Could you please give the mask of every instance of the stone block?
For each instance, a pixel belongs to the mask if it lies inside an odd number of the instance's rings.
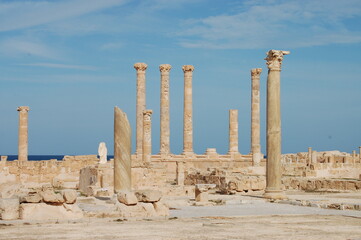
[[[117,194],[117,198],[120,203],[122,203],[126,205],[136,205],[138,202],[138,200],[136,196],[133,192],[127,191],[119,191]]]
[[[58,193],[54,193],[56,192],[49,190],[44,191],[40,192],[41,197],[42,195],[43,202],[51,204],[60,204],[64,203],[64,199],[62,194]]]
[[[208,192],[198,192],[200,193],[196,194],[195,199],[197,202],[208,202],[209,198],[208,197]]]
[[[24,220],[51,220],[74,219],[79,219],[83,218],[83,213],[79,207],[75,204],[50,205],[43,203],[24,203],[20,205],[20,218]]]
[[[70,204],[74,204],[76,202],[77,196],[77,192],[74,190],[67,189],[62,191],[62,195],[64,199],[65,203]]]
[[[154,207],[152,203],[145,202],[141,202],[137,205],[140,205],[143,209],[145,213],[145,216],[148,217],[153,217],[157,216],[157,214]]]
[[[4,199],[0,199],[0,207],[1,219],[4,220],[14,220],[19,218],[19,199],[17,198],[2,198]]]
[[[154,202],[153,205],[157,215],[160,216],[169,216],[169,207],[166,206],[166,204],[160,201],[161,202]]]
[[[135,194],[139,202],[143,202],[150,203],[156,202],[160,200],[162,196],[162,193],[160,191],[154,190],[139,190],[141,191],[136,191]]]
[[[37,203],[41,202],[42,198],[42,196],[38,193],[30,193],[24,196],[20,197],[20,203]]]
[[[91,193],[91,191],[89,191],[89,187],[92,186],[96,186],[96,185],[98,181],[98,171],[96,167],[92,166],[88,166],[88,167],[83,168],[80,170],[79,183],[79,188],[80,192],[88,196],[93,196],[89,194],[96,194],[95,193]]]
[[[124,203],[117,202],[116,205],[116,210],[120,212],[121,216],[127,218],[141,218],[146,217],[146,213],[144,209],[140,204],[127,206],[128,205],[122,204]]]

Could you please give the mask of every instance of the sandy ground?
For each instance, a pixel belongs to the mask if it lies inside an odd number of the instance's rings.
[[[349,210],[337,210],[298,206],[288,204],[270,203],[256,197],[244,196],[226,196],[226,205],[214,206],[180,206],[171,211],[171,216],[167,219],[149,219],[138,221],[125,221],[110,218],[100,219],[90,218],[79,221],[69,221],[46,223],[19,221],[0,221],[0,239],[124,239],[144,239],[148,240],[157,239],[220,239],[325,239],[329,240],[339,239],[361,240],[361,211]],[[342,201],[348,199],[354,202],[360,202],[360,194],[343,194],[330,196],[315,194],[298,194],[296,198],[315,199],[334,199]]]

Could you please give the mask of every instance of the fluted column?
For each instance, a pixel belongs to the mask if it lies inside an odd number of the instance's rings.
[[[187,155],[192,154],[193,154],[193,133],[192,112],[192,74],[195,68],[191,65],[185,65],[182,67],[184,74],[184,105],[183,136],[183,154]]]
[[[238,144],[238,110],[231,109],[230,111],[229,109],[229,149],[228,153],[231,154],[235,154],[239,153]]]
[[[252,87],[251,100],[251,145],[252,161],[254,166],[259,166],[261,161],[262,155],[261,157],[260,135],[260,75],[262,71],[262,69],[260,68],[256,68],[251,70],[251,83]]]
[[[169,74],[171,69],[171,65],[167,64],[163,64],[159,66],[159,67],[161,74],[161,100],[160,105],[161,103],[160,110],[160,154],[163,155],[168,155],[170,152],[170,132],[169,109]]]
[[[18,140],[18,160],[21,161],[27,161],[28,159],[28,111],[31,109],[27,106],[21,106],[17,108],[17,111],[19,111],[19,121]]]
[[[127,116],[122,110],[115,106],[114,111],[114,192],[118,192],[123,190],[130,191],[131,189],[131,128]]]
[[[151,122],[152,110],[145,110],[143,113],[143,157],[143,164],[147,164],[150,163],[151,159],[152,144],[151,139]]]
[[[136,154],[142,154],[143,130],[143,112],[146,108],[146,83],[145,72],[147,68],[147,64],[143,63],[136,63],[135,62],[134,67],[136,69],[137,75],[137,90],[136,111]]]
[[[274,199],[281,199],[286,198],[281,185],[282,170],[281,165],[281,122],[280,99],[280,75],[283,56],[289,54],[289,51],[271,50],[268,53],[266,58],[268,67],[267,90],[267,155],[266,178],[266,187],[264,197]]]

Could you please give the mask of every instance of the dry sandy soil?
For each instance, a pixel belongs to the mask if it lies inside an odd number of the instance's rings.
[[[202,207],[190,206],[180,206],[172,210],[170,218],[156,219],[147,219],[139,221],[124,221],[120,219],[101,218],[89,218],[78,221],[69,221],[46,223],[23,221],[0,221],[0,239],[76,239],[123,239],[132,240],[138,239],[151,240],[155,239],[159,240],[172,239],[176,240],[185,239],[215,239],[219,240],[238,239],[325,239],[329,240],[338,239],[361,240],[361,211],[324,209],[313,207],[296,206],[288,204],[270,203],[258,198],[239,196],[228,196],[229,204],[218,206],[206,206]],[[313,194],[306,194],[294,196],[294,198],[314,199],[314,201],[330,201],[341,202],[350,201],[360,203],[361,192],[352,194],[329,194],[325,195]]]
[[[233,217],[211,217],[175,219],[168,220],[138,221],[118,221],[115,219],[95,219],[78,223],[40,224],[22,224],[11,226],[0,226],[0,239],[109,239],[145,239],[149,240],[156,239],[226,239],[335,239],[361,239],[361,218],[342,216],[298,215],[289,215],[277,216],[255,216]]]

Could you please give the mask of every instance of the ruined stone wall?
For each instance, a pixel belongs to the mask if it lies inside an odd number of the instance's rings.
[[[31,161],[2,161],[0,165],[0,184],[9,183],[19,183],[28,186],[44,183],[50,183],[56,187],[75,188],[79,180],[79,172],[81,168],[91,165],[96,164],[99,160],[96,155],[82,155],[78,156],[65,156],[62,161],[53,160]]]

